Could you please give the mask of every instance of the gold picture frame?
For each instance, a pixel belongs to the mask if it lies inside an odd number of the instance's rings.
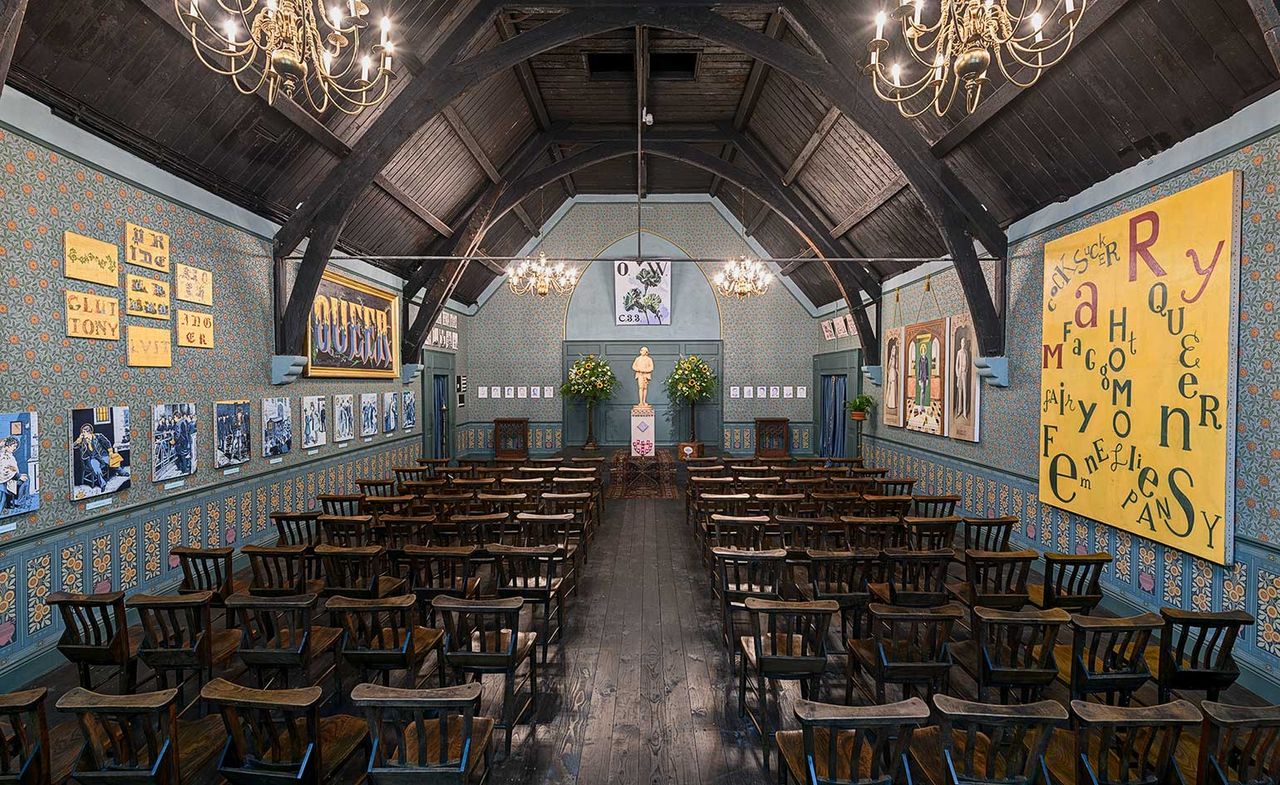
[[[374,379],[398,379],[400,375],[400,298],[397,294],[327,269],[323,274],[308,321],[306,347],[307,365],[305,376]],[[347,346],[340,345],[342,337],[334,327],[351,327],[356,316],[362,324],[372,323],[373,332],[362,336],[347,334]],[[326,322],[325,341],[317,344],[317,321]],[[353,347],[352,340],[360,344]]]

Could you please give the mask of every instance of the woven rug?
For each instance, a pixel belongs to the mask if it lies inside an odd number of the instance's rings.
[[[672,450],[656,450],[652,458],[633,458],[627,450],[619,449],[612,454],[609,467],[610,477],[606,497],[612,499],[641,498],[678,499],[676,479],[677,465]]]

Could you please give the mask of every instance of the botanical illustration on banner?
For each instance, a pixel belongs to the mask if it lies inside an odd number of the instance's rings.
[[[197,444],[198,422],[195,402],[157,404],[152,409],[152,476],[154,483],[193,475],[197,468]]]
[[[885,339],[882,351],[883,391],[883,421],[886,426],[903,427],[903,384],[902,380],[903,374],[903,332],[901,328],[885,330]]]
[[[39,458],[40,447],[39,440],[38,418],[36,412],[0,412],[0,519],[11,516],[34,512],[40,505]]]
[[[307,354],[308,358],[307,375],[358,378],[397,378],[399,374],[399,297],[392,293],[326,269],[319,286],[309,322]]]
[[[126,490],[131,486],[130,412],[128,407],[96,407],[71,410],[69,425],[70,437],[70,471],[71,499],[81,500]]]
[[[1233,556],[1235,368],[1240,241],[1241,173],[1230,172],[1045,244],[1039,491],[1039,500],[1220,564],[1230,564]]]
[[[981,407],[980,403],[981,387],[975,364],[977,348],[971,317],[967,313],[950,317],[948,321],[948,334],[951,361],[948,368],[947,403],[947,435],[952,438],[978,443]]]
[[[946,319],[939,319],[905,327],[903,334],[906,384],[904,410],[905,427],[910,430],[939,435],[944,433],[946,410],[945,399],[948,359]]]
[[[214,430],[214,468],[220,468],[243,464],[249,461],[251,449],[250,403],[246,399],[237,401],[220,401],[215,403]]]
[[[670,262],[664,261],[614,261],[615,307],[615,324],[619,326],[652,325],[671,325],[671,289],[672,267]]]

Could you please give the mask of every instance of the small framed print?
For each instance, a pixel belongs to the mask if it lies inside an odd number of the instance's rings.
[[[754,387],[750,386],[746,386],[742,388],[743,398],[746,399],[754,399]]]
[[[785,399],[792,399],[794,396],[794,386],[784,386],[782,389],[782,397]]]
[[[503,389],[503,397],[507,399],[515,399],[515,386],[505,386]]]
[[[858,332],[854,318],[851,313],[845,315],[845,319],[847,327],[847,332],[850,337],[858,337]]]
[[[499,386],[491,386],[490,391],[490,398],[495,399],[502,399],[502,388]]]
[[[541,399],[541,387],[536,385],[529,388],[529,397],[532,399]]]
[[[781,392],[779,386],[769,386],[769,398],[773,399],[777,399],[781,397]]]
[[[740,386],[730,386],[730,399],[739,399],[741,396],[741,390]]]
[[[528,397],[528,386],[518,386],[517,389],[517,393],[516,397],[520,399],[524,399]]]
[[[799,399],[807,399],[807,386],[796,386],[796,397]]]
[[[554,397],[554,386],[543,386],[543,397],[546,399],[550,399]]]
[[[477,397],[480,399],[488,399],[488,388],[485,386],[479,386],[477,389]]]
[[[844,338],[848,336],[847,324],[843,316],[833,319],[833,326],[835,334],[837,338]]]
[[[822,331],[825,340],[829,341],[834,340],[836,336],[835,333],[832,320],[825,320],[821,322]]]
[[[756,386],[756,398],[760,399],[764,399],[768,397],[768,390],[766,386]]]

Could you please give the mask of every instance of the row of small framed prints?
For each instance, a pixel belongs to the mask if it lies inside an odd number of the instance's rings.
[[[555,386],[503,386],[494,385],[477,387],[477,398],[482,399],[490,398],[495,399],[551,399],[555,397]]]
[[[756,386],[729,386],[729,398],[734,399],[808,399],[808,386],[771,386],[760,385]]]
[[[851,314],[847,314],[821,322],[824,339],[829,341],[847,337],[857,337],[857,330]]]

